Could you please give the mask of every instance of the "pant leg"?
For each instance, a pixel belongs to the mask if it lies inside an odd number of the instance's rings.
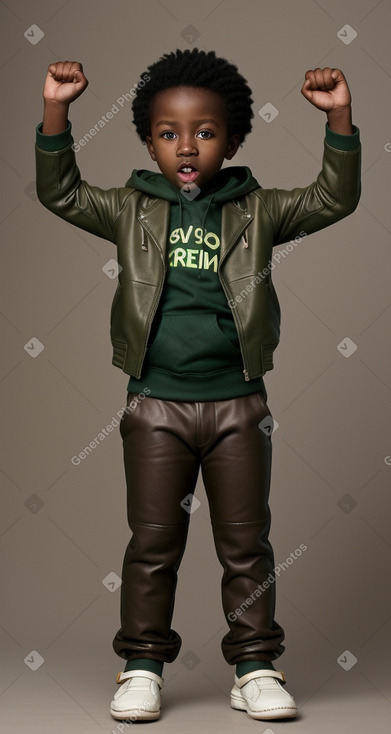
[[[261,392],[225,401],[215,401],[215,433],[205,445],[201,461],[203,479],[209,503],[213,534],[217,554],[224,571],[222,579],[222,604],[229,628],[221,643],[223,655],[229,664],[247,660],[273,661],[282,654],[285,648],[282,644],[285,636],[282,627],[274,620],[276,591],[273,550],[268,538],[271,522],[271,514],[268,502],[270,489],[272,449],[271,436],[259,428],[259,423],[271,413]]]
[[[178,404],[147,397],[131,412],[125,413],[120,424],[120,431],[123,442],[124,460],[127,489],[127,505],[128,523],[133,533],[126,550],[123,562],[120,611],[121,625],[113,640],[114,651],[121,657],[128,660],[141,657],[157,659],[163,662],[173,662],[178,655],[182,642],[180,635],[171,628],[178,571],[186,544],[190,514],[179,504],[189,494],[193,494],[199,470],[199,460],[191,445],[192,435],[191,418],[189,404]],[[133,396],[129,392],[127,404]],[[180,429],[184,435],[179,437]]]

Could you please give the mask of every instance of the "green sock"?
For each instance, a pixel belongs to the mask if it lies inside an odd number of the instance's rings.
[[[162,676],[163,667],[164,663],[160,661],[148,658],[135,658],[127,661],[124,672],[127,672],[131,670],[141,669],[156,673],[157,675]]]
[[[267,661],[247,660],[248,661],[243,661],[236,664],[236,676],[239,678],[247,673],[255,671],[261,669],[276,670],[271,662]]]

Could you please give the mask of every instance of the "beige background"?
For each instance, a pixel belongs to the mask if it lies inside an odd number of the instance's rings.
[[[90,86],[69,112],[77,142],[160,55],[178,47],[212,49],[237,64],[254,92],[254,130],[232,164],[249,165],[262,186],[288,188],[310,184],[320,169],[326,116],[299,94],[305,71],[318,66],[340,67],[345,73],[353,96],[353,121],[360,127],[363,150],[362,198],[354,215],[306,239],[275,267],[273,277],[282,308],[281,343],[275,355],[275,369],[265,376],[270,408],[279,426],[273,435],[272,520],[271,542],[279,565],[304,542],[308,550],[278,576],[276,618],[286,631],[286,651],[275,666],[285,671],[300,717],[289,725],[298,732],[385,732],[390,719],[390,512],[391,456],[390,244],[391,222],[390,36],[391,9],[389,0],[276,1],[250,0],[122,0],[77,2],[73,0],[7,0],[0,4],[3,37],[0,49],[0,78],[2,94],[1,301],[2,362],[1,367],[1,627],[0,713],[2,725],[12,732],[118,732],[126,730],[111,719],[108,706],[116,688],[115,675],[125,664],[112,650],[112,639],[119,626],[119,587],[115,584],[129,537],[121,440],[117,428],[77,467],[70,462],[124,406],[128,376],[110,364],[109,311],[116,284],[102,269],[116,254],[114,246],[66,223],[47,211],[35,198],[34,128],[42,119],[42,89],[47,67],[52,61],[68,59],[81,61]],[[161,731],[243,731],[280,732],[284,724],[253,721],[228,706],[234,671],[221,656],[220,641],[227,630],[220,599],[221,568],[214,551],[206,494],[200,479],[195,493],[201,504],[192,515],[187,549],[180,570],[173,624],[184,642],[176,662],[165,666]],[[105,188],[124,185],[133,168],[155,168],[132,126],[130,101],[77,155],[83,179]],[[280,111],[269,124],[257,112],[269,101]],[[337,348],[348,336],[358,348],[348,359]],[[26,349],[36,337],[44,349],[34,359]],[[33,45],[28,37],[34,23],[45,35]]]

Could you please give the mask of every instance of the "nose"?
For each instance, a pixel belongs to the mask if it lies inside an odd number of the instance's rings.
[[[183,156],[198,155],[198,150],[195,141],[191,138],[186,136],[179,138],[177,148],[177,156]]]

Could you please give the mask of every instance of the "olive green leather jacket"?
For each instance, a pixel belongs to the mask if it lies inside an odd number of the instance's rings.
[[[280,340],[281,311],[271,277],[274,246],[291,241],[287,248],[292,248],[304,237],[345,217],[355,210],[361,194],[361,145],[354,150],[341,150],[328,144],[326,135],[321,170],[316,180],[307,187],[288,190],[259,188],[237,201],[222,204],[221,252],[218,273],[235,321],[242,353],[244,379],[249,380],[261,376],[273,368],[273,353]],[[113,350],[112,363],[129,375],[140,378],[152,323],[161,296],[167,268],[167,235],[171,203],[131,188],[111,188],[106,191],[81,180],[72,145],[52,153],[36,146],[36,183],[38,200],[48,209],[72,224],[116,244],[119,267],[118,284],[111,308],[110,333]]]

